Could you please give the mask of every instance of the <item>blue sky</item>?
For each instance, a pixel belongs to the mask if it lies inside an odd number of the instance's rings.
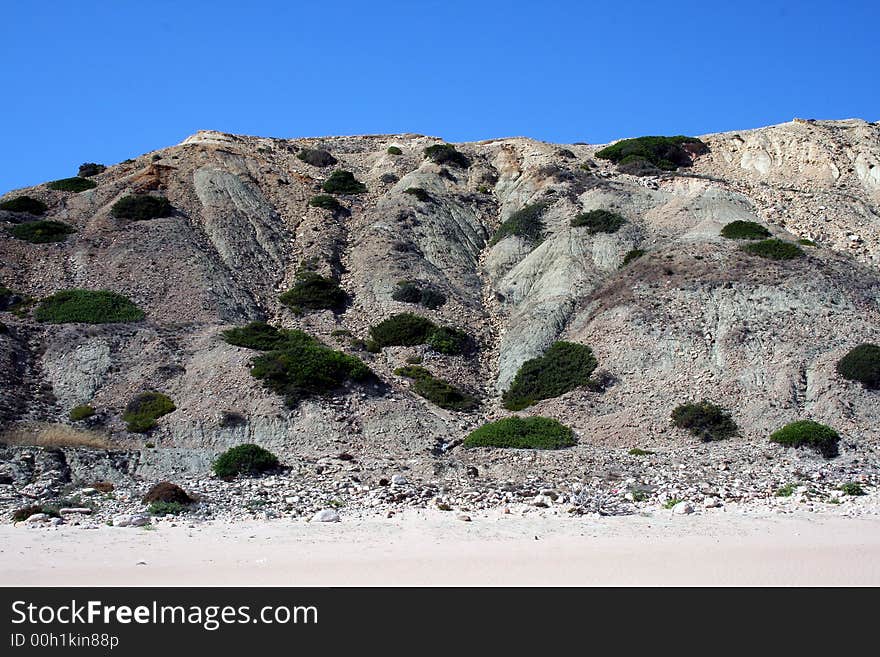
[[[41,2],[5,2],[0,23],[0,119],[0,192],[74,174],[82,161],[110,163],[176,143],[200,128],[275,137],[416,132],[459,141],[518,135],[549,141],[598,143],[641,134],[698,134],[778,123],[797,117],[880,119],[880,86],[878,70],[880,2],[794,2],[741,0],[735,3],[692,2],[460,1],[426,2],[166,1],[91,0],[84,2],[49,0]]]

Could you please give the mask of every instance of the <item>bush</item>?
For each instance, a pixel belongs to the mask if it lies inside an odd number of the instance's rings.
[[[542,218],[544,213],[549,206],[547,202],[539,202],[525,206],[512,214],[497,230],[489,242],[490,246],[509,236],[518,236],[534,244],[540,243],[543,239],[544,224]]]
[[[732,239],[749,240],[762,240],[770,237],[772,233],[763,226],[755,222],[738,220],[727,224],[720,230],[720,235],[726,238]]]
[[[557,397],[578,387],[588,385],[590,376],[597,366],[597,361],[589,347],[575,343],[560,341],[553,343],[543,356],[528,360],[521,365],[509,388],[502,396],[503,406],[510,410],[521,410],[543,399]]]
[[[628,451],[628,455],[637,456],[643,456],[652,455],[656,453],[649,450],[645,450],[640,448],[633,448]]]
[[[106,165],[95,163],[84,163],[79,167],[78,176],[82,178],[88,178],[99,174],[106,170]]]
[[[372,377],[370,369],[359,359],[339,351],[332,350],[304,332],[295,330],[280,331],[283,338],[278,345],[252,360],[251,375],[262,382],[266,388],[285,397],[286,405],[293,407],[304,398],[333,391],[348,381],[362,382]]]
[[[448,382],[434,377],[425,368],[411,365],[404,367],[398,368],[393,372],[398,375],[413,379],[412,389],[415,393],[442,408],[450,410],[463,411],[470,411],[478,406],[477,400],[472,396],[462,391]]]
[[[825,425],[809,420],[791,422],[770,435],[770,441],[789,447],[808,447],[828,458],[832,458],[838,455],[838,449],[839,435],[835,430]]]
[[[351,172],[336,169],[322,185],[323,191],[333,194],[357,194],[364,193],[368,190],[365,185],[357,180]]]
[[[339,285],[337,281],[330,278],[326,278],[314,272],[306,271],[299,274],[293,287],[278,298],[282,303],[297,312],[321,310],[325,309],[338,310],[343,307],[347,299],[345,292]]]
[[[287,339],[286,334],[275,327],[263,322],[251,322],[245,326],[231,329],[222,332],[223,339],[229,344],[257,350],[266,351],[279,348]]]
[[[7,229],[10,234],[19,239],[37,244],[44,243],[61,242],[65,241],[68,235],[76,231],[66,223],[50,220],[41,220],[39,221],[31,221],[13,225]]]
[[[553,419],[538,416],[522,418],[515,416],[486,424],[470,433],[465,439],[464,446],[468,448],[479,447],[494,447],[528,449],[558,449],[573,446],[576,442],[572,430]]]
[[[427,191],[422,188],[416,187],[411,187],[404,190],[404,193],[414,196],[421,202],[429,202],[432,200],[430,195]]]
[[[56,507],[45,505],[31,505],[29,506],[17,509],[12,512],[12,517],[13,521],[18,522],[24,521],[31,516],[40,513],[44,513],[52,517],[61,517]]]
[[[174,411],[176,407],[171,399],[162,393],[150,391],[139,394],[129,402],[122,417],[127,424],[128,431],[136,433],[145,433],[156,427],[158,418]]]
[[[390,155],[402,155],[403,151],[398,147],[394,146],[389,146],[386,152]]]
[[[189,511],[189,505],[177,502],[164,502],[158,501],[151,503],[148,507],[148,513],[155,516],[178,515]]]
[[[141,500],[145,503],[158,502],[167,503],[190,504],[195,501],[183,488],[173,483],[166,481],[162,481],[152,486]]]
[[[625,255],[622,262],[621,267],[625,267],[632,262],[642,257],[645,253],[645,251],[641,249],[633,249],[628,252]]]
[[[97,291],[77,289],[58,292],[42,300],[34,313],[37,321],[47,323],[90,323],[95,324],[139,321],[145,318],[145,313],[126,297],[111,291],[101,290]]]
[[[800,245],[806,246],[814,248],[818,248],[819,244],[816,241],[804,238],[802,238],[797,240],[797,243]]]
[[[797,485],[789,483],[779,487],[773,494],[777,497],[791,497],[797,489]]]
[[[314,196],[310,200],[308,205],[335,212],[339,210],[342,206],[336,198],[332,196],[324,194]]]
[[[35,215],[40,215],[46,212],[48,208],[46,204],[39,200],[29,196],[23,195],[0,203],[0,209],[11,212],[24,213]]]
[[[95,414],[95,409],[89,405],[79,405],[69,410],[69,420],[76,422],[91,417]]]
[[[409,313],[401,313],[389,317],[370,329],[370,337],[377,347],[394,346],[413,346],[425,343],[430,335],[437,329],[436,325],[426,318]]]
[[[850,482],[840,485],[839,490],[847,495],[854,496],[858,496],[865,495],[866,493],[860,484],[856,482]]]
[[[738,430],[737,426],[728,413],[718,406],[708,401],[704,400],[698,403],[689,403],[680,405],[673,410],[671,417],[673,425],[679,428],[686,429],[694,436],[699,438],[703,442],[710,442],[728,438],[736,434]]]
[[[860,382],[865,388],[875,390],[880,388],[880,346],[874,344],[864,343],[855,347],[839,360],[836,367],[838,374],[846,379]]]
[[[464,331],[455,327],[443,326],[435,329],[428,337],[426,342],[429,347],[436,351],[445,355],[457,355],[469,352],[473,347],[473,342],[469,335]]]
[[[449,144],[438,144],[427,147],[424,151],[425,156],[438,164],[451,164],[462,168],[466,168],[470,166],[470,161],[465,155],[457,151],[453,145]]]
[[[801,248],[796,245],[777,239],[768,239],[747,244],[742,247],[743,250],[751,254],[775,260],[790,260],[803,257],[805,254]]]
[[[600,209],[590,211],[581,213],[571,220],[571,227],[586,227],[588,234],[592,235],[600,232],[607,233],[614,233],[618,231],[626,221],[623,217],[616,213]]]
[[[595,153],[596,158],[605,159],[620,164],[632,163],[636,159],[644,160],[661,169],[668,170],[673,170],[680,166],[687,167],[692,165],[692,155],[708,152],[707,146],[699,139],[683,136],[666,137],[662,136],[647,136],[622,140]]]
[[[397,301],[408,303],[416,303],[431,309],[436,309],[443,305],[446,301],[446,297],[441,293],[428,286],[423,286],[416,282],[412,281],[399,281],[395,289],[392,293],[392,298]]]
[[[323,149],[315,149],[305,148],[297,153],[297,158],[304,162],[320,168],[335,165],[338,161],[331,153]]]
[[[167,198],[143,194],[125,196],[111,207],[111,213],[114,217],[136,221],[145,220],[170,216],[173,212],[173,207]]]
[[[267,450],[254,444],[244,444],[229,449],[219,455],[211,466],[216,476],[226,478],[241,474],[251,476],[271,470],[278,466],[278,460],[276,456]]]
[[[58,180],[47,183],[47,187],[53,190],[69,192],[82,192],[97,187],[97,183],[89,179],[77,176]]]

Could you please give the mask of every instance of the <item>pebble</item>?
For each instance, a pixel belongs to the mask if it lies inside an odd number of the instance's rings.
[[[691,502],[683,501],[676,504],[672,509],[673,513],[679,515],[685,515],[694,513],[694,508]]]
[[[324,509],[314,514],[312,518],[312,522],[340,522],[340,516],[335,510],[331,509]]]

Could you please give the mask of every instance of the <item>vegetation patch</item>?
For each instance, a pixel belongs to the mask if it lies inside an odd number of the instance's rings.
[[[138,221],[170,216],[173,212],[173,206],[166,198],[147,194],[137,194],[124,197],[111,206],[111,214],[117,218]]]
[[[403,152],[399,147],[395,146],[389,146],[386,152],[390,155],[402,155]]]
[[[24,521],[31,516],[40,513],[44,513],[51,517],[60,517],[57,507],[46,505],[32,505],[17,509],[12,512],[12,517],[13,521],[18,522]]]
[[[672,424],[679,428],[686,429],[694,436],[698,438],[703,442],[710,442],[729,438],[737,433],[738,427],[729,414],[722,408],[708,401],[704,400],[698,403],[688,403],[680,405],[673,410],[671,417]]]
[[[427,147],[424,151],[426,157],[438,164],[451,164],[462,168],[466,168],[470,166],[470,161],[465,155],[456,150],[454,146],[450,144],[437,144]]]
[[[389,317],[370,329],[370,335],[373,343],[380,348],[388,346],[413,346],[425,343],[429,337],[437,327],[433,322],[421,316],[410,313],[401,313]]]
[[[627,221],[619,214],[610,211],[597,209],[579,214],[571,220],[571,227],[586,227],[588,234],[605,233],[616,233]]]
[[[73,408],[69,412],[69,419],[74,422],[80,421],[93,416],[95,413],[95,409],[89,405],[85,404],[83,405],[79,405]]]
[[[67,178],[54,181],[47,183],[47,187],[53,190],[69,192],[82,192],[97,187],[97,183],[87,178],[77,176],[75,177]]]
[[[599,151],[594,155],[598,158],[608,160],[620,164],[626,164],[638,159],[646,161],[660,169],[667,170],[674,170],[678,167],[687,167],[692,165],[692,156],[708,152],[708,148],[703,142],[696,138],[683,136],[646,136],[637,138],[622,140]]]
[[[148,513],[155,516],[176,515],[188,512],[190,508],[188,504],[177,502],[171,502],[157,501],[151,503],[148,507]]]
[[[800,420],[788,424],[771,434],[770,441],[789,447],[807,447],[821,454],[826,458],[832,458],[838,455],[839,434],[832,428],[811,420]]]
[[[50,220],[41,220],[39,221],[30,221],[13,225],[6,230],[16,238],[36,244],[43,243],[61,242],[65,241],[68,235],[76,231],[66,223]]]
[[[293,287],[278,298],[282,303],[298,313],[328,309],[333,310],[339,310],[345,305],[347,298],[346,294],[335,279],[323,277],[315,272],[304,271],[299,274]]]
[[[357,180],[351,172],[340,170],[335,170],[322,185],[323,191],[332,194],[359,194],[364,193],[368,190],[365,185]]]
[[[426,340],[426,344],[433,350],[445,355],[458,355],[466,353],[472,350],[474,346],[472,338],[463,330],[449,326],[441,326],[432,331]]]
[[[280,348],[286,340],[286,333],[264,322],[252,322],[243,327],[238,327],[224,331],[222,335],[227,344],[263,351]]]
[[[479,447],[495,447],[525,449],[559,449],[576,445],[573,430],[554,419],[537,416],[523,418],[514,416],[486,424],[470,433],[465,439],[464,446],[468,448]]]
[[[867,389],[875,390],[880,389],[880,346],[868,343],[864,343],[855,347],[839,360],[836,366],[837,373],[845,379],[859,382]]]
[[[789,497],[793,495],[796,490],[797,486],[794,484],[789,483],[781,486],[777,488],[774,494],[777,497]]]
[[[324,194],[313,196],[309,202],[309,206],[316,207],[334,212],[338,211],[342,206],[336,198],[330,195]]]
[[[211,466],[216,476],[226,478],[238,475],[254,476],[277,468],[279,463],[277,457],[267,450],[257,445],[249,443],[230,448],[218,456]]]
[[[152,486],[144,496],[142,501],[145,503],[158,502],[167,503],[190,504],[195,501],[185,490],[178,485],[167,481],[162,481]]]
[[[304,148],[297,153],[297,158],[304,162],[320,168],[335,165],[338,161],[329,151],[322,149]]]
[[[171,399],[162,393],[151,391],[139,394],[129,402],[122,417],[127,424],[127,430],[134,433],[146,433],[156,427],[158,418],[174,411],[176,407]]]
[[[804,238],[802,238],[797,240],[797,243],[800,245],[806,246],[814,248],[818,248],[819,244],[816,241]]]
[[[78,173],[78,177],[85,178],[91,177],[100,174],[106,170],[106,166],[98,163],[83,163],[79,168]]]
[[[850,482],[840,485],[839,490],[845,494],[851,496],[861,496],[866,494],[866,493],[860,484],[856,482]]]
[[[501,224],[489,242],[490,246],[496,244],[501,240],[510,236],[518,236],[536,245],[542,241],[544,229],[543,215],[549,206],[548,202],[539,202],[526,206],[510,215],[508,219]]]
[[[411,187],[404,190],[404,193],[411,195],[415,197],[421,202],[429,202],[433,199],[428,192],[424,189],[419,187]]]
[[[415,281],[400,281],[392,293],[392,298],[397,301],[408,303],[419,304],[430,309],[436,309],[443,305],[446,301],[446,297],[440,292],[429,286],[423,285]]]
[[[590,377],[597,365],[597,361],[589,347],[577,343],[557,341],[541,356],[524,362],[514,378],[509,389],[504,393],[502,399],[504,407],[510,410],[521,410],[541,400],[557,397],[578,387],[588,385]]]
[[[621,267],[625,267],[632,262],[642,257],[646,252],[642,249],[633,249],[626,253],[621,263]]]
[[[759,241],[750,243],[740,247],[745,251],[751,254],[778,261],[791,260],[802,257],[806,254],[799,246],[777,239],[766,239]]]
[[[653,455],[655,452],[638,448],[633,448],[628,451],[628,455],[637,456],[642,456]]]
[[[770,231],[756,222],[738,220],[727,224],[720,230],[720,235],[725,238],[743,240],[762,240],[771,237]]]
[[[424,368],[416,365],[397,368],[393,373],[413,380],[412,389],[415,393],[442,408],[450,410],[463,411],[470,411],[478,406],[477,400],[472,396],[462,391],[445,380],[436,378]]]
[[[139,321],[145,318],[145,313],[126,297],[115,292],[104,290],[97,291],[76,289],[58,292],[42,300],[34,313],[37,321],[47,323],[90,323],[95,324]]]
[[[23,195],[0,203],[0,209],[11,212],[24,213],[35,215],[40,215],[46,212],[48,208],[46,204],[39,200],[29,196]]]

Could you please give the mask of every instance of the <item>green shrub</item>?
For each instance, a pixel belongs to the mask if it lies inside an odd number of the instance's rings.
[[[188,505],[177,502],[164,502],[159,501],[153,502],[148,506],[148,513],[156,516],[173,515],[177,515],[188,512],[190,508]]]
[[[571,227],[586,227],[588,234],[592,235],[600,232],[605,233],[614,233],[618,231],[626,221],[623,217],[616,213],[600,209],[596,209],[587,212],[581,213],[571,220]]]
[[[46,204],[39,200],[29,196],[23,195],[0,203],[0,209],[11,212],[26,213],[34,215],[40,215],[46,212],[48,208]]]
[[[767,239],[747,244],[741,247],[745,251],[751,254],[775,260],[790,260],[803,257],[805,254],[801,248],[796,245],[777,239]]]
[[[850,482],[840,485],[839,489],[845,494],[851,496],[861,496],[866,494],[866,493],[860,484],[856,482]]]
[[[510,410],[521,410],[543,399],[557,397],[576,388],[589,384],[589,378],[597,366],[597,362],[589,347],[576,343],[557,341],[542,356],[528,360],[521,365],[509,388],[503,395],[502,399],[504,407]]]
[[[117,218],[138,221],[170,216],[173,212],[173,207],[167,198],[145,194],[138,194],[124,197],[115,203],[111,209],[111,214]]]
[[[278,348],[287,340],[285,333],[267,323],[258,321],[250,323],[243,327],[238,327],[221,332],[224,339],[228,344],[257,350],[266,351]]]
[[[465,155],[456,150],[454,146],[450,144],[438,144],[427,147],[424,151],[426,157],[439,164],[451,164],[462,168],[466,168],[470,166],[470,161]]]
[[[155,483],[142,498],[143,503],[157,502],[166,503],[190,504],[195,501],[185,490],[176,484],[166,481]]]
[[[774,494],[777,497],[791,497],[794,493],[797,487],[795,484],[788,483],[784,485],[777,488]]]
[[[314,272],[304,271],[299,274],[293,287],[278,298],[282,303],[297,312],[321,310],[325,309],[338,310],[344,306],[347,298],[345,293],[336,280],[324,277]]]
[[[625,267],[632,262],[642,257],[646,252],[641,249],[633,249],[626,253],[621,264],[621,267]]]
[[[763,226],[755,222],[738,220],[727,224],[720,230],[720,235],[726,238],[744,240],[762,240],[770,237],[772,233]]]
[[[31,221],[13,225],[7,229],[10,234],[19,239],[37,244],[44,243],[61,242],[65,241],[68,235],[76,231],[66,223],[50,220],[40,220],[38,221]]]
[[[46,505],[31,505],[29,506],[17,509],[12,512],[12,519],[16,522],[24,521],[32,515],[39,513],[44,513],[51,517],[60,517],[57,507]]]
[[[400,281],[392,293],[392,298],[397,301],[419,304],[430,309],[435,309],[441,307],[446,301],[446,296],[429,286],[424,286],[414,281]]]
[[[276,456],[267,450],[254,444],[244,444],[229,449],[219,455],[212,465],[215,475],[222,478],[233,477],[239,474],[253,476],[274,469],[278,466],[278,460]]]
[[[84,163],[79,167],[78,176],[82,178],[88,178],[99,174],[106,170],[106,165],[95,163]]]
[[[477,400],[472,396],[462,391],[445,380],[436,378],[423,367],[412,365],[398,368],[393,372],[398,375],[413,379],[412,389],[415,393],[442,408],[450,410],[463,411],[470,411],[478,406]]]
[[[368,190],[365,185],[357,180],[351,172],[336,169],[322,185],[323,191],[333,194],[357,194],[364,193]]]
[[[496,244],[501,240],[510,236],[518,236],[536,245],[542,241],[544,228],[543,215],[550,204],[546,202],[539,202],[526,206],[510,215],[508,219],[501,224],[489,242],[490,246]]]
[[[334,212],[338,211],[342,206],[336,198],[330,195],[322,194],[312,197],[309,202],[309,206],[316,207]]]
[[[96,291],[76,289],[58,292],[42,300],[36,310],[35,317],[39,322],[58,324],[59,323],[89,323],[96,324],[141,321],[145,316],[144,312],[126,297],[111,291],[103,290]]]
[[[416,187],[411,187],[404,190],[404,193],[411,195],[415,197],[421,202],[430,202],[431,198],[430,194],[422,188]]]
[[[663,136],[646,136],[637,138],[622,140],[599,151],[594,155],[598,158],[624,164],[631,163],[636,160],[644,160],[661,169],[668,170],[673,170],[680,166],[685,167],[692,165],[692,154],[701,154],[708,151],[706,145],[698,139],[684,136],[667,137]]]
[[[176,407],[171,399],[162,393],[154,392],[144,392],[133,398],[128,404],[122,417],[127,424],[127,430],[136,433],[145,433],[156,427],[158,418],[174,411]]]
[[[435,329],[427,338],[426,343],[433,350],[446,355],[457,355],[465,353],[471,350],[473,346],[471,337],[464,331],[454,327],[446,326],[442,326]]]
[[[69,192],[82,192],[97,187],[97,183],[89,179],[77,176],[58,180],[47,183],[47,187],[53,190]]]
[[[737,425],[725,410],[709,401],[704,400],[698,403],[688,403],[680,405],[672,411],[671,418],[673,425],[679,428],[686,429],[694,436],[699,438],[703,442],[710,442],[728,438],[736,434],[738,430]]]
[[[359,359],[339,351],[334,351],[306,333],[295,330],[280,331],[284,339],[276,346],[252,360],[251,375],[262,382],[266,388],[284,397],[287,405],[292,408],[304,398],[333,391],[348,381],[364,382],[373,376],[369,368]]]
[[[481,447],[494,447],[528,449],[559,449],[576,445],[573,430],[553,419],[537,416],[523,418],[514,416],[483,425],[469,434],[463,443],[466,448]]]
[[[398,147],[394,146],[389,146],[386,152],[390,155],[402,155],[403,151]]]
[[[317,149],[305,148],[297,153],[297,158],[304,162],[320,168],[335,165],[338,161],[331,153],[323,149]]]
[[[655,452],[638,448],[633,448],[628,451],[628,455],[637,456],[642,456],[653,455]]]
[[[868,343],[864,343],[855,347],[838,361],[836,369],[840,376],[846,379],[860,382],[865,388],[875,390],[880,388],[880,346]]]
[[[797,240],[797,243],[801,245],[816,248],[819,246],[816,241],[804,238],[802,238]]]
[[[373,342],[379,348],[389,346],[413,346],[425,343],[430,335],[437,329],[436,325],[426,318],[409,313],[401,313],[389,317],[370,329],[370,335]]]
[[[770,441],[789,447],[808,447],[828,458],[838,456],[838,449],[839,435],[835,430],[825,425],[809,420],[802,420],[790,423],[771,434]]]
[[[79,405],[69,410],[69,420],[76,422],[91,417],[95,414],[95,409],[89,405]]]

